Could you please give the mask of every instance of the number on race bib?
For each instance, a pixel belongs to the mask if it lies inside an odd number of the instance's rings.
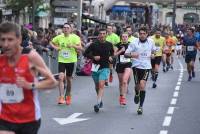
[[[61,54],[63,58],[69,58],[70,56],[70,52],[66,50],[63,50],[62,52],[61,50]]]
[[[194,46],[187,46],[187,50],[190,51],[194,51]]]
[[[124,55],[120,55],[120,62],[123,63],[131,62],[130,58],[125,58]]]
[[[93,72],[97,72],[99,70],[100,66],[99,64],[94,64],[93,62],[91,70]]]
[[[24,96],[23,89],[18,87],[14,84],[0,84],[0,101],[2,101],[4,103],[20,103],[24,98]]]

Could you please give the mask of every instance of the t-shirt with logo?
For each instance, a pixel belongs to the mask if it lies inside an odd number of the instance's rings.
[[[60,34],[62,35],[59,35],[53,38],[52,42],[57,45],[58,45],[59,49],[60,47],[58,54],[58,62],[63,63],[72,63],[77,62],[77,53],[75,48],[68,48],[69,45],[73,45],[75,46],[80,44],[81,43],[80,39],[77,35],[73,34],[68,34],[70,35],[66,36],[64,34]]]

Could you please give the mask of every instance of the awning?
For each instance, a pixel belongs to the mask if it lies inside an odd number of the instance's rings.
[[[83,20],[84,19],[88,19],[93,21],[97,23],[104,24],[102,25],[107,25],[107,23],[105,21],[92,17],[87,16],[83,14],[82,15]]]

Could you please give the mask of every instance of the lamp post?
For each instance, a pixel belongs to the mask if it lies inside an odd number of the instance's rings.
[[[175,27],[176,23],[175,21],[176,19],[176,0],[173,0],[173,13],[172,26],[174,33],[175,31],[176,25]]]
[[[32,29],[35,30],[35,20],[36,6],[36,2],[37,1],[33,0],[32,13]]]

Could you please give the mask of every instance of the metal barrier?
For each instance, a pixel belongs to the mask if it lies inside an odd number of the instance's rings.
[[[58,55],[57,51],[53,50],[55,51],[48,50],[50,51],[45,52],[44,51],[41,55],[46,64],[53,74],[57,74],[58,72],[58,66],[57,55]]]

